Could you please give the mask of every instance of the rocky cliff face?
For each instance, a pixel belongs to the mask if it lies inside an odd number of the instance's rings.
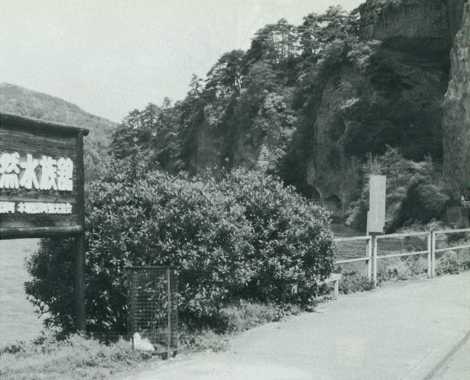
[[[466,4],[461,27],[455,38],[453,47],[451,53],[451,69],[449,85],[445,96],[444,107],[443,127],[444,163],[444,172],[448,179],[453,191],[454,198],[458,198],[460,194],[467,192],[470,185],[470,3]]]
[[[335,206],[337,210],[343,210],[356,195],[358,173],[355,159],[364,158],[367,153],[381,154],[387,145],[398,147],[408,159],[421,160],[429,154],[439,162],[442,158],[442,104],[449,80],[449,55],[453,33],[458,27],[461,1],[423,0],[369,0],[359,8],[361,37],[366,41],[374,41],[367,66],[362,69],[347,64],[331,74],[319,102],[312,106],[317,107],[316,118],[313,123],[315,137],[305,179],[327,204]]]
[[[391,45],[397,45],[397,47],[402,48],[408,44],[410,47],[417,46],[422,42],[427,42],[426,50],[444,50],[449,48],[449,25],[448,4],[441,0],[401,0],[397,1],[389,0],[370,0],[360,7],[362,24],[361,26],[362,34],[365,39],[372,39],[385,40]]]
[[[464,10],[464,5],[469,0],[447,0],[447,10],[449,23],[450,37],[451,42],[452,42],[460,29],[462,25]]]
[[[368,0],[356,10],[358,32],[354,32],[354,41],[343,39],[341,43],[328,42],[333,62],[312,61],[312,69],[307,68],[302,55],[273,74],[268,65],[259,64],[260,57],[248,51],[248,78],[258,83],[258,90],[248,97],[251,88],[243,89],[230,106],[225,106],[225,116],[216,117],[219,121],[227,116],[230,122],[211,125],[211,115],[217,107],[217,100],[204,109],[204,115],[194,134],[195,147],[190,166],[195,172],[211,167],[257,166],[278,168],[283,179],[311,198],[322,201],[341,216],[360,191],[361,174],[360,167],[369,154],[380,155],[385,152],[387,145],[398,149],[407,160],[421,161],[429,156],[440,164],[444,158],[447,173],[455,167],[455,178],[464,178],[462,164],[466,161],[467,143],[470,139],[469,77],[470,73],[468,44],[470,39],[467,13],[462,27],[464,0]],[[300,92],[301,105],[295,104]],[[466,141],[456,148],[456,141]],[[238,117],[232,118],[226,115],[230,112]],[[265,85],[275,78],[273,86]]]

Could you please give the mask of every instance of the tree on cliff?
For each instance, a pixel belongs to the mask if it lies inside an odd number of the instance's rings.
[[[193,174],[207,170],[228,170],[241,166],[250,168],[258,166],[276,174],[303,194],[315,198],[321,197],[318,188],[326,183],[330,194],[339,197],[339,189],[347,185],[342,179],[354,162],[364,162],[369,154],[382,155],[388,145],[399,149],[406,159],[420,161],[429,155],[437,162],[442,160],[441,103],[447,81],[446,65],[447,57],[424,53],[405,44],[414,42],[392,39],[384,42],[364,39],[364,25],[374,21],[362,10],[348,13],[338,7],[332,7],[322,14],[308,14],[299,26],[291,25],[284,19],[261,28],[254,36],[248,51],[234,50],[222,55],[203,79],[194,77],[186,97],[175,105],[131,112],[115,137],[114,146],[122,146],[122,154],[132,154],[132,148],[144,152],[143,159],[151,165],[172,171],[184,170]],[[378,2],[369,1],[367,11],[373,12]],[[135,119],[144,121],[147,127],[135,127]],[[126,148],[124,143],[132,144]]]
[[[180,126],[179,122],[181,113],[180,104],[172,106],[169,99],[165,99],[161,107],[153,104],[147,105],[142,111],[134,110],[127,115],[123,121],[114,132],[111,145],[112,154],[118,159],[129,158],[137,158],[145,160],[146,164],[155,167],[163,167],[170,171],[175,172],[182,168],[181,153],[181,140],[179,136]]]

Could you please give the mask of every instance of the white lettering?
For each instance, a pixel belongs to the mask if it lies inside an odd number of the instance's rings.
[[[57,184],[56,180],[57,170],[57,161],[51,157],[47,156],[42,156],[40,161],[40,165],[42,168],[40,183],[40,190],[57,190]]]
[[[69,158],[60,158],[57,162],[57,182],[58,190],[63,191],[73,191],[73,161]]]
[[[31,154],[27,154],[26,161],[21,162],[20,165],[24,170],[23,174],[20,181],[20,186],[24,188],[29,190],[34,189],[40,189],[39,182],[37,178],[36,171],[39,161],[33,158]]]
[[[55,159],[49,156],[44,155],[39,159],[34,158],[32,154],[26,154],[23,159],[18,152],[8,153],[4,152],[0,154],[0,189],[18,189],[50,191],[53,190],[73,192],[73,179],[74,163],[70,158],[62,157]]]
[[[0,156],[0,188],[9,189],[18,189],[19,185],[18,176],[20,172],[19,161],[19,155],[16,151],[15,153],[2,153]]]
[[[11,214],[15,212],[15,203],[13,202],[0,202],[0,214]]]
[[[36,202],[19,202],[16,206],[16,212],[23,214],[59,214],[63,215],[72,213],[72,204],[68,203],[58,203]]]

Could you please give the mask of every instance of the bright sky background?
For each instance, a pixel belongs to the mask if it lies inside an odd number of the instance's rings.
[[[160,104],[165,95],[176,101],[185,96],[192,73],[203,77],[222,53],[238,48],[247,49],[254,33],[267,23],[273,23],[283,17],[293,24],[300,24],[303,16],[313,11],[322,12],[330,5],[339,4],[350,11],[364,0],[2,0],[0,10],[0,81],[15,84],[63,98],[78,105],[87,111],[119,122],[131,109],[144,107],[149,102]]]

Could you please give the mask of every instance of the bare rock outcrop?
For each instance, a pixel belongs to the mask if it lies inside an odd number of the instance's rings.
[[[458,199],[460,195],[467,192],[470,185],[470,3],[465,4],[465,10],[460,31],[456,35],[451,53],[451,68],[449,85],[445,97],[443,107],[444,111],[443,120],[443,144],[444,150],[443,171],[451,187],[454,198]]]

